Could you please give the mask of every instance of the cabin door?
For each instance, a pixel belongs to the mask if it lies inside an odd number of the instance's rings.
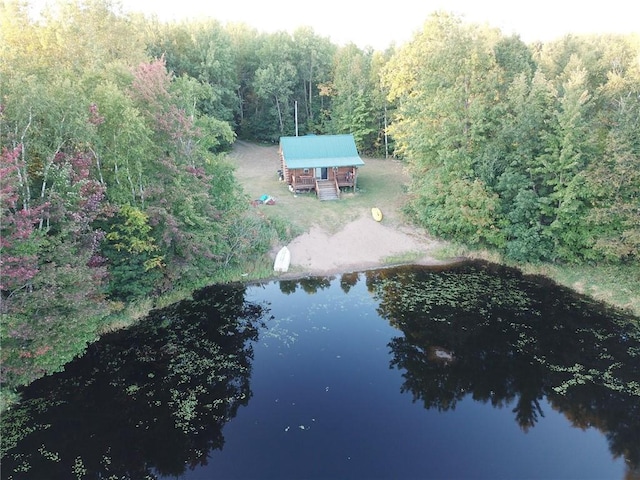
[[[315,168],[315,175],[317,179],[321,179],[325,180],[328,179],[328,168],[324,167],[320,168]]]

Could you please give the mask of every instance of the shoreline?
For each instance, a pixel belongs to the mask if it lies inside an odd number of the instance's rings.
[[[291,263],[288,271],[280,274],[274,272],[273,279],[290,279],[308,276],[329,276],[410,264],[430,266],[448,266],[466,260],[459,258],[440,260],[435,258],[431,253],[444,244],[429,237],[417,228],[408,226],[394,227],[363,215],[357,219],[347,223],[338,232],[331,234],[318,226],[313,226],[306,232],[293,239],[287,246],[291,253]],[[279,245],[270,252],[270,257],[273,261],[277,252],[283,245]]]
[[[601,278],[590,285],[570,279],[576,274],[570,268],[555,270],[550,267],[544,268],[537,268],[531,265],[516,265],[489,258],[483,255],[457,256],[441,260],[434,257],[432,252],[444,246],[446,242],[432,239],[421,229],[403,224],[397,225],[374,221],[370,216],[363,215],[356,220],[346,223],[340,231],[330,234],[317,225],[312,226],[308,231],[291,240],[287,246],[291,252],[291,262],[288,272],[274,272],[269,276],[249,281],[262,281],[297,280],[310,277],[328,277],[412,265],[439,268],[452,267],[468,261],[480,260],[518,269],[525,276],[542,277],[579,294],[640,319],[640,314],[633,304],[633,296],[630,303],[622,303],[615,300],[611,286],[605,286],[607,279]],[[275,258],[277,251],[284,245],[280,244],[271,251],[269,256],[272,262]]]
[[[396,263],[385,263],[356,266],[352,268],[339,269],[326,271],[290,271],[278,274],[274,272],[273,276],[261,279],[247,280],[251,282],[280,281],[301,280],[301,279],[317,277],[336,277],[341,275],[345,275],[369,272],[369,271],[391,269],[400,267],[415,266],[421,266],[447,269],[445,268],[453,267],[472,260],[466,257],[457,257],[450,260],[446,260],[442,261],[433,259],[411,261]]]

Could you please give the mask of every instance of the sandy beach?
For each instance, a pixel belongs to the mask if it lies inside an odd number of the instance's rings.
[[[418,259],[414,263],[437,265],[446,263],[432,257],[429,253],[440,244],[410,228],[392,228],[369,217],[364,216],[346,224],[343,229],[334,234],[330,234],[315,225],[309,231],[295,238],[288,246],[291,253],[291,271],[312,274],[330,274],[364,270],[388,265],[391,257],[400,257],[406,254]]]

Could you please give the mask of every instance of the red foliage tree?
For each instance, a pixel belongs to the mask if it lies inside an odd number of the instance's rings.
[[[141,63],[133,72],[134,77],[131,88],[131,97],[138,102],[141,110],[146,114],[157,133],[164,139],[161,143],[168,145],[174,145],[177,153],[174,160],[178,162],[183,161],[192,162],[191,155],[194,149],[194,141],[202,136],[202,132],[194,125],[194,119],[187,114],[184,109],[176,104],[176,100],[170,91],[173,78],[172,74],[166,70],[166,61],[162,57],[149,63]]]
[[[21,202],[20,195],[20,184],[25,180],[19,175],[23,167],[21,159],[22,145],[11,150],[4,148],[0,154],[0,289],[9,296],[13,291],[27,287],[38,272],[38,259],[37,254],[39,239],[36,226],[47,204],[32,208],[28,207],[29,202]]]

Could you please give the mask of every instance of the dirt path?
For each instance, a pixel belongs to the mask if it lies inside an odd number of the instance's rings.
[[[389,160],[363,158],[365,165],[358,171],[359,190],[355,193],[345,193],[339,201],[320,202],[311,194],[295,195],[289,192],[285,184],[278,180],[279,159],[277,146],[263,146],[238,140],[229,158],[236,168],[236,175],[246,192],[256,199],[265,194],[275,197],[277,204],[257,206],[267,215],[280,216],[306,232],[291,241],[288,247],[291,252],[291,265],[289,275],[330,274],[363,270],[388,265],[408,262],[435,265],[447,263],[435,259],[430,255],[441,243],[432,239],[423,231],[407,224],[402,215],[401,209],[406,197],[404,190],[406,179],[401,163]],[[382,209],[384,216],[382,222],[376,222],[371,216],[370,210],[373,205]],[[276,252],[282,246],[274,246],[273,258]]]

